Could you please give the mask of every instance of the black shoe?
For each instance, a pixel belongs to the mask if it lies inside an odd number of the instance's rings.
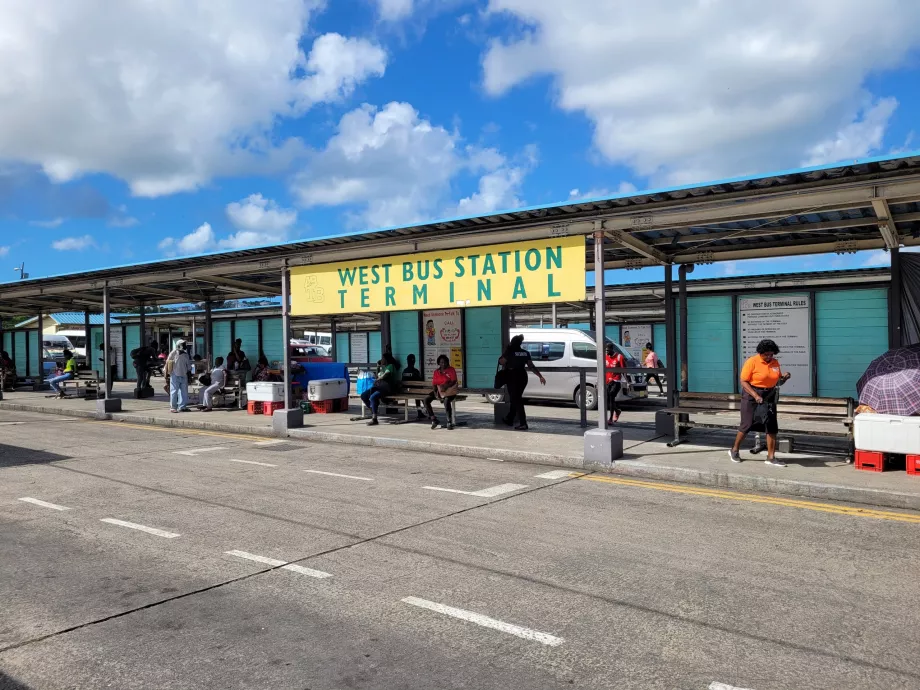
[[[434,430],[438,428],[439,427],[439,423],[437,419],[435,417],[432,421],[431,425],[431,429]]]
[[[505,425],[509,426],[513,426],[514,425],[514,421],[513,419],[503,418],[502,421]]]
[[[516,431],[517,430],[522,431],[527,431],[529,428],[527,424],[521,424],[523,425],[518,425],[514,427]]]
[[[447,429],[450,430],[454,430],[454,426],[452,423],[448,423]]]
[[[378,419],[375,417],[370,420],[367,424],[369,426],[374,426],[379,424]]]

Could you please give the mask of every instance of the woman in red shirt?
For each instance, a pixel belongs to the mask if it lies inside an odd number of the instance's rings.
[[[449,358],[445,355],[440,355],[437,360],[438,368],[433,375],[433,389],[424,402],[427,414],[432,421],[431,429],[435,429],[440,425],[432,408],[432,402],[436,399],[443,400],[447,417],[447,430],[454,430],[452,411],[453,401],[458,392],[458,379],[456,371],[450,364]]]
[[[621,373],[605,372],[606,394],[606,405],[609,417],[608,422],[610,424],[617,422],[620,416],[620,409],[617,403],[617,398],[622,386],[621,381]],[[613,344],[607,343],[605,350],[605,368],[625,368],[626,364],[624,356],[614,348]]]

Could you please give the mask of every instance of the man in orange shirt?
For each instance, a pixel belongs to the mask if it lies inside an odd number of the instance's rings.
[[[749,358],[743,366],[740,377],[740,384],[742,389],[741,412],[741,423],[729,456],[732,462],[741,463],[740,447],[747,434],[754,426],[763,427],[767,437],[767,446],[768,456],[765,463],[779,467],[785,467],[786,463],[775,458],[776,439],[778,431],[778,424],[776,408],[777,398],[777,388],[792,377],[789,373],[783,374],[779,362],[774,358],[780,350],[773,340],[762,340],[757,347],[757,354]]]

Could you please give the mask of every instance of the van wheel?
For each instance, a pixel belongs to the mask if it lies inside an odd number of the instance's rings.
[[[595,387],[589,384],[590,385],[586,385],[586,410],[597,410],[598,402]],[[579,386],[574,393],[574,401],[577,407],[581,407],[581,387]]]
[[[488,394],[487,399],[490,403],[495,404],[499,404],[503,402],[505,397],[503,393],[498,394]]]

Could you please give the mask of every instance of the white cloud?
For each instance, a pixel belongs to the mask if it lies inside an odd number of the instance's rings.
[[[653,184],[687,182],[785,167],[797,163],[807,151],[852,120],[865,101],[864,83],[868,75],[899,66],[920,42],[920,4],[912,0],[810,0],[777,0],[771,3],[730,0],[663,0],[640,4],[605,0],[489,0],[488,11],[516,19],[516,34],[493,40],[483,58],[484,88],[496,97],[535,77],[547,75],[553,80],[557,106],[567,112],[584,114],[594,123],[594,143],[599,153],[610,162],[629,165],[639,175],[652,178]],[[885,50],[878,50],[878,36],[885,36]]]
[[[69,237],[54,241],[51,244],[52,248],[59,251],[79,251],[96,246],[95,242],[92,236],[88,235],[77,237]]]
[[[833,136],[813,146],[808,153],[808,157],[802,164],[806,166],[813,166],[864,157],[878,152],[882,145],[884,136],[888,123],[899,102],[894,98],[885,98],[863,111],[857,119],[843,127]]]
[[[205,222],[192,232],[178,239],[166,237],[158,244],[158,248],[168,256],[185,256],[201,254],[215,249],[217,244],[213,230],[210,224]]]
[[[636,186],[632,183],[628,181],[622,181],[614,192],[606,188],[593,188],[583,193],[577,188],[571,190],[569,194],[569,200],[581,200],[600,199],[617,196],[633,194],[638,191]]]
[[[4,3],[0,53],[0,95],[0,159],[37,164],[57,183],[93,172],[109,173],[126,181],[135,195],[156,196],[196,188],[217,175],[262,172],[286,166],[301,147],[297,140],[276,141],[274,129],[280,119],[299,116],[316,102],[345,98],[363,79],[384,73],[384,51],[363,39],[346,39],[336,34],[317,37],[308,58],[300,46],[312,14],[324,0],[276,0],[267,3],[233,0],[217,3],[206,0],[125,0],[110,4],[95,0],[8,0]]]
[[[288,239],[289,230],[296,220],[297,213],[293,210],[280,208],[274,201],[268,200],[258,194],[254,194],[239,202],[233,202],[227,206],[227,216],[239,230],[225,237],[218,238],[210,223],[204,222],[192,232],[180,238],[166,237],[158,244],[158,248],[168,257],[196,255],[218,250],[233,250],[279,243]]]
[[[0,246],[0,257],[4,257],[8,255],[10,250],[10,246]]]
[[[865,259],[861,265],[864,268],[889,267],[891,263],[891,259],[889,251],[882,249],[868,251],[865,255]],[[900,250],[901,253],[920,252],[920,246],[913,246],[909,247],[902,247]]]
[[[532,165],[534,152],[525,149],[520,162],[510,162],[497,150],[463,145],[460,135],[421,117],[411,104],[392,102],[380,109],[366,104],[344,115],[334,136],[312,157],[307,166],[292,182],[292,191],[300,204],[307,208],[323,206],[350,206],[350,224],[356,227],[380,228],[416,222],[458,212],[458,206],[463,204],[464,212],[489,212],[499,205],[512,206],[520,203],[518,193],[522,178]],[[452,181],[463,172],[480,175],[479,190],[459,203],[449,203]]]
[[[385,21],[397,21],[405,18],[412,14],[414,6],[413,0],[377,0],[378,13],[381,19]]]
[[[253,194],[239,202],[233,202],[227,205],[226,210],[227,216],[234,226],[241,230],[282,234],[297,222],[297,210],[281,208],[275,201],[264,198],[261,194]]]
[[[65,219],[62,217],[58,217],[53,219],[44,221],[30,221],[30,225],[35,227],[48,228],[54,228],[58,227],[64,223]]]

